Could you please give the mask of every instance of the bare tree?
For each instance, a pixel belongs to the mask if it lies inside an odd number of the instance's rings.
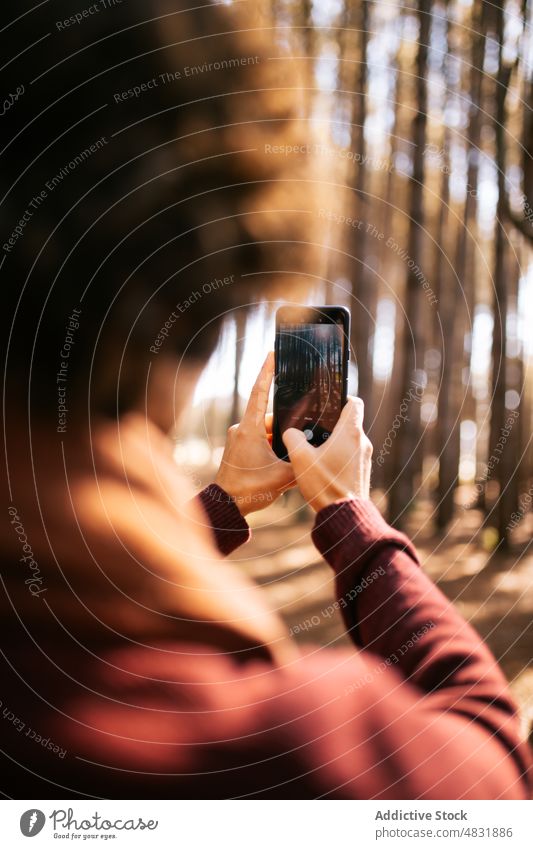
[[[503,56],[504,32],[504,0],[499,0],[495,5],[495,30],[498,43],[498,70],[495,82],[495,111],[493,122],[495,138],[498,197],[496,212],[494,254],[493,287],[493,316],[494,320],[492,358],[492,400],[489,451],[492,457],[494,451],[500,451],[495,468],[494,479],[499,483],[499,498],[496,507],[496,523],[500,541],[505,545],[508,539],[506,511],[505,507],[509,499],[502,496],[508,482],[505,478],[505,470],[508,466],[507,462],[501,462],[502,458],[510,455],[510,446],[506,449],[507,442],[504,436],[506,412],[505,403],[505,396],[507,388],[507,338],[506,334],[508,311],[508,285],[506,261],[507,236],[505,230],[506,213],[505,156],[505,122],[506,116],[505,101],[510,78],[511,68],[505,64]],[[504,438],[503,449],[497,449]]]
[[[234,319],[236,336],[235,343],[235,354],[234,379],[232,401],[229,425],[239,422],[241,413],[241,407],[239,389],[239,384],[241,369],[242,358],[244,350],[246,327],[246,312],[244,308],[236,310]]]
[[[504,197],[505,208],[507,216],[513,224],[527,240],[529,244],[533,244],[533,77],[527,75],[527,68],[521,68],[525,78],[523,84],[523,96],[524,106],[522,114],[522,136],[521,140],[522,158],[523,198],[523,215],[517,214],[512,210],[507,196]],[[527,0],[522,0],[523,39],[531,40],[531,25],[527,23],[528,9]],[[515,67],[519,67],[523,58],[518,50]]]
[[[475,284],[473,239],[470,232],[475,226],[475,217],[477,202],[478,168],[480,149],[483,67],[485,44],[485,3],[481,0],[476,0],[473,17],[473,34],[471,42],[471,63],[468,78],[468,89],[470,93],[466,147],[467,162],[467,181],[462,223],[458,232],[454,263],[455,279],[448,278],[446,287],[442,287],[440,309],[445,345],[442,352],[441,376],[438,423],[440,452],[438,494],[437,523],[440,528],[445,528],[454,515],[454,494],[459,470],[461,406],[464,400],[464,389],[461,378],[464,365],[464,341],[467,322],[472,320],[472,313],[475,300]]]
[[[410,327],[405,329],[403,345],[403,371],[400,391],[397,396],[399,407],[403,398],[411,398],[418,387],[417,370],[419,366],[417,359],[424,350],[423,303],[425,296],[417,275],[417,268],[423,267],[424,227],[424,169],[427,115],[427,89],[428,51],[431,27],[432,7],[430,0],[418,0],[419,35],[416,64],[415,114],[412,125],[413,152],[409,210],[410,222],[408,243],[409,265],[406,284],[406,312]],[[410,505],[413,494],[414,479],[421,452],[420,404],[416,402],[410,404],[409,422],[399,428],[394,444],[393,465],[394,479],[390,489],[389,510],[391,521],[402,526],[406,508]]]
[[[353,187],[356,195],[357,217],[363,222],[362,226],[354,231],[354,238],[352,246],[356,262],[352,283],[354,295],[354,319],[352,325],[352,343],[356,353],[358,373],[358,393],[364,400],[369,418],[372,402],[372,389],[373,385],[371,339],[373,331],[373,318],[375,310],[375,295],[369,273],[366,267],[366,226],[368,222],[369,208],[367,197],[367,175],[364,163],[366,152],[365,126],[367,110],[367,58],[369,15],[369,3],[365,0],[361,0],[359,17],[360,37],[360,56],[356,86],[357,90],[352,118],[352,149],[362,157],[356,171]]]

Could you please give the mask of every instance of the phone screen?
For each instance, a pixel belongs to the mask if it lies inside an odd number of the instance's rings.
[[[275,351],[276,368],[274,408],[273,449],[278,456],[287,459],[287,453],[280,435],[290,426],[302,430],[309,442],[317,447],[326,441],[334,428],[346,399],[348,356],[348,333],[349,313],[342,307],[313,307],[297,311],[293,308],[283,308],[278,311],[277,318]]]

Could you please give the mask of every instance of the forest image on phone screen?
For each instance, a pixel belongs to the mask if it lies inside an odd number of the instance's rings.
[[[312,445],[319,446],[328,438],[338,419],[342,405],[343,377],[343,349],[344,341],[343,324],[339,323],[315,323],[281,324],[276,335],[276,359],[277,363],[276,402],[279,430],[281,434],[289,427],[295,427],[303,431]]]

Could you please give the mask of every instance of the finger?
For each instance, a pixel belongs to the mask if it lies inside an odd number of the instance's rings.
[[[267,433],[267,437],[272,435],[273,425],[273,413],[267,413],[265,417],[265,428]]]
[[[364,417],[364,403],[360,398],[353,396],[348,396],[347,401],[342,410],[338,422],[334,429],[344,433],[362,429]]]
[[[289,455],[292,464],[300,465],[303,460],[309,459],[309,452],[313,450],[310,446],[303,432],[295,428],[290,428],[283,433],[282,438]]]
[[[257,427],[264,426],[269,394],[274,372],[274,353],[270,351],[265,360],[253,387],[242,421]]]
[[[355,421],[356,426],[361,427],[363,426],[364,414],[364,403],[362,399],[356,396],[348,395],[346,404],[344,407],[342,412],[346,411],[346,416],[352,416]]]
[[[359,440],[362,434],[362,424],[364,413],[364,407],[361,400],[352,396],[348,396],[347,401],[342,410],[339,418],[329,438],[319,450],[331,450],[333,446],[339,442],[343,443],[347,441],[351,444],[355,441]]]

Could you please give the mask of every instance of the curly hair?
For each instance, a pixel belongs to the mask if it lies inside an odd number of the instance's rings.
[[[28,396],[41,417],[56,412],[54,388],[62,369],[68,374],[69,402],[74,407],[90,402],[92,411],[114,417],[136,404],[152,360],[163,352],[205,358],[214,346],[222,317],[231,309],[286,290],[288,276],[309,271],[315,264],[307,160],[300,150],[305,133],[295,64],[275,50],[252,1],[230,5],[211,2],[187,10],[184,0],[100,0],[73,12],[69,0],[58,0],[24,11],[10,23],[2,12],[3,55],[12,57],[3,71],[3,90],[9,93],[2,118],[2,268],[9,309],[4,310],[8,400]]]

